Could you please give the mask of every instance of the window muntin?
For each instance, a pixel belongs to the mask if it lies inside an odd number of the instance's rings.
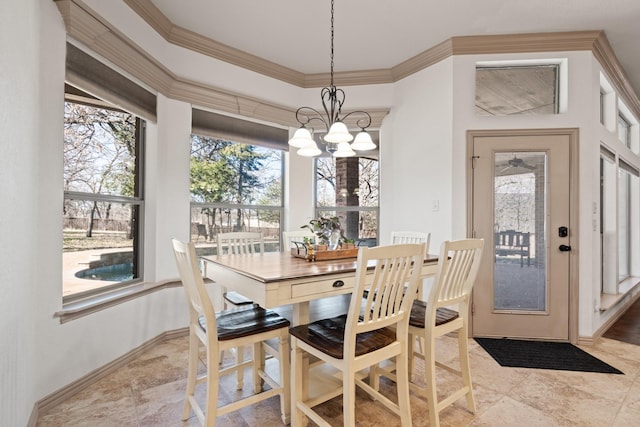
[[[142,280],[140,217],[143,205],[141,172],[145,122],[131,114],[114,108],[107,108],[104,103],[97,105],[83,104],[67,101],[65,105],[64,126],[64,147],[63,264],[63,299],[67,302],[93,295]]]
[[[191,239],[196,245],[198,253],[203,255],[215,254],[216,248],[215,236],[220,232],[241,231],[262,232],[265,238],[265,251],[279,251],[283,208],[283,151],[262,146],[237,143],[228,140],[193,134],[191,140],[190,190],[191,194]]]
[[[378,234],[379,203],[378,160],[370,157],[351,157],[344,158],[322,157],[316,159],[316,216],[339,216],[346,237],[358,241],[362,244],[373,245],[377,244]]]

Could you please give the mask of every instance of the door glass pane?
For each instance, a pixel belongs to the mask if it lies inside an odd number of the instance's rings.
[[[546,220],[547,216],[546,193],[547,156],[545,152],[503,152],[494,154],[494,291],[494,310],[545,311],[547,306],[546,277]]]

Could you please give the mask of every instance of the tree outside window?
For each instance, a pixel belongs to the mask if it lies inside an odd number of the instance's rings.
[[[197,135],[192,135],[191,144],[191,177],[190,186],[192,206],[191,213],[191,237],[201,255],[215,253],[215,236],[221,232],[246,231],[261,231],[265,237],[265,250],[279,251],[281,217],[282,213],[282,152],[260,146],[237,143],[227,140]]]
[[[378,205],[379,195],[378,172],[378,163],[377,159],[365,157],[350,157],[344,158],[323,157],[316,159],[316,206],[317,216],[339,216],[345,237],[358,241],[361,244],[373,245],[377,244],[378,228]]]
[[[68,299],[103,291],[140,278],[139,247],[139,213],[142,200],[139,186],[142,120],[131,114],[115,109],[66,101],[64,120],[64,158],[63,253],[63,296]]]

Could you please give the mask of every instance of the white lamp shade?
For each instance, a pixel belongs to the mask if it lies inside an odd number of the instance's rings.
[[[320,155],[322,152],[318,147],[316,143],[311,139],[307,144],[299,149],[298,148],[297,154],[306,157],[312,157]]]
[[[337,121],[331,125],[328,133],[324,136],[324,140],[328,142],[334,143],[349,142],[353,140],[353,136],[349,132],[346,126],[343,122]]]
[[[363,130],[357,134],[353,142],[350,147],[354,150],[362,151],[375,149],[376,147],[375,142],[374,144],[370,136],[367,132]]]
[[[287,142],[291,147],[301,148],[313,141],[310,131],[306,128],[302,127],[297,129],[292,138]]]
[[[350,157],[356,155],[355,151],[353,151],[349,143],[347,142],[342,142],[338,144],[338,150],[333,153],[334,158],[335,157]]]

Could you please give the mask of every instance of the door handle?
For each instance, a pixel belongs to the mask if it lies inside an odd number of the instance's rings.
[[[571,246],[562,244],[562,245],[559,246],[559,250],[562,252],[572,251],[570,250],[572,250]]]

